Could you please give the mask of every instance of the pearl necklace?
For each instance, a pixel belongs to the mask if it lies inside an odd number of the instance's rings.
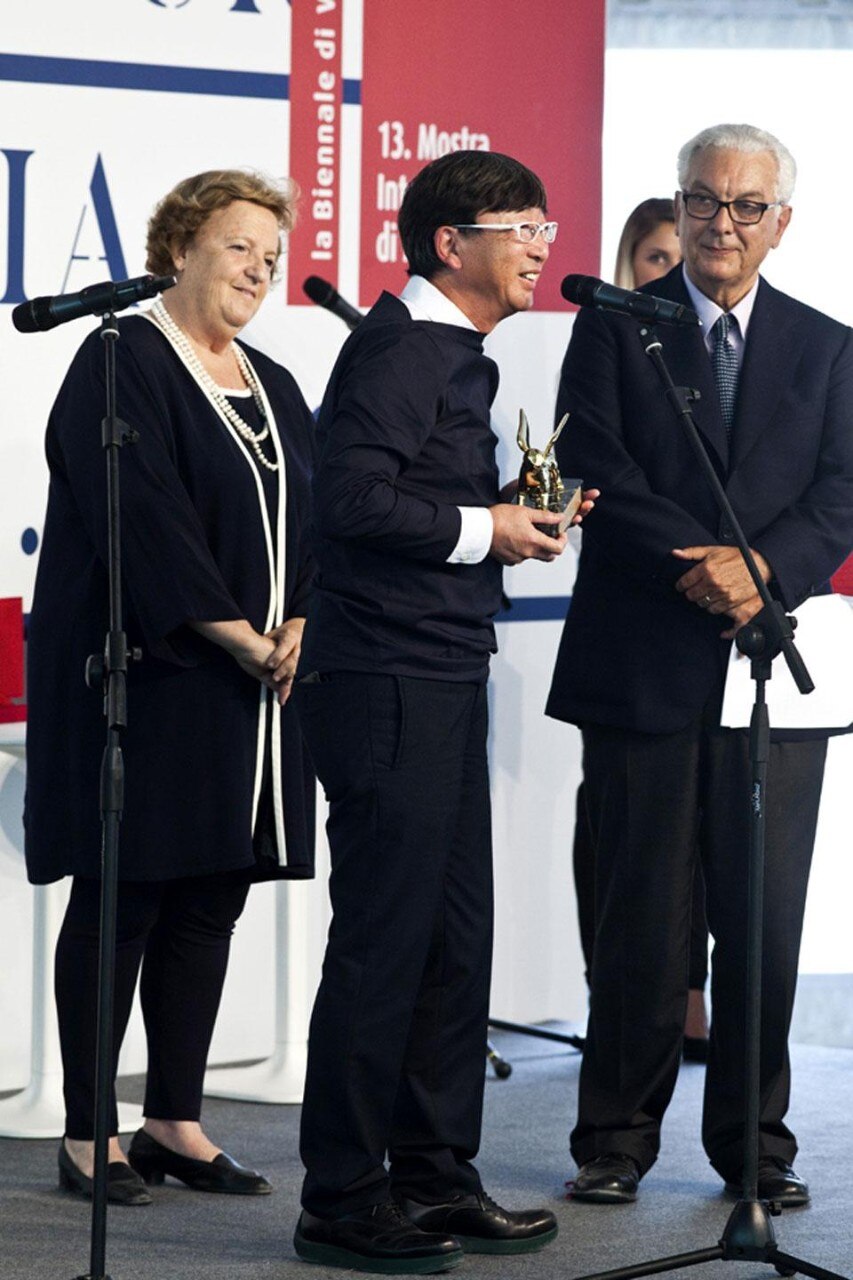
[[[264,404],[259,385],[241,348],[235,342],[232,347],[238,367],[250,391],[264,425],[261,431],[255,433],[235,409],[199,359],[188,337],[174,320],[160,300],[148,312],[167,337],[187,367],[209,396],[221,414],[233,427],[252,449],[259,463],[271,472],[278,471],[278,463],[269,461],[261,448],[261,442],[270,435]]]

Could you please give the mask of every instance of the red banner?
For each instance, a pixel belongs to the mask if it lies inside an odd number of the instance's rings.
[[[853,555],[851,555],[838,570],[832,579],[832,585],[835,592],[849,596],[853,596]]]
[[[290,172],[300,186],[299,222],[289,242],[288,303],[305,305],[302,283],[307,276],[317,273],[337,287],[339,247],[342,85],[341,66],[341,0],[292,0],[292,55],[290,85]]]
[[[0,598],[0,723],[26,720],[26,707],[20,704],[24,694],[24,655],[22,602],[20,598]]]
[[[364,37],[362,101],[362,168],[360,305],[370,306],[383,288],[396,293],[403,286],[405,266],[395,217],[407,183],[426,163],[454,149],[480,149],[508,153],[532,168],[546,184],[549,217],[560,222],[559,236],[535,300],[539,309],[566,309],[559,295],[560,279],[568,271],[598,275],[600,259],[601,139],[603,89],[604,0],[538,0],[532,8],[496,6],[492,0],[437,0],[411,5],[394,0],[364,0]]]

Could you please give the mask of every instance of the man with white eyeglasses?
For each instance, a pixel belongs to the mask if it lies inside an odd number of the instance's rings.
[[[571,1150],[580,1168],[571,1192],[578,1201],[629,1202],[659,1153],[661,1124],[678,1072],[687,991],[690,906],[697,847],[702,859],[713,950],[711,1031],[702,1127],[705,1152],[730,1193],[739,1195],[743,1180],[747,876],[750,816],[747,730],[721,727],[721,703],[732,638],[761,608],[761,600],[685,434],[678,429],[633,320],[587,311],[578,316],[563,369],[556,413],[573,412],[556,452],[561,468],[599,482],[604,495],[587,527],[547,712],[583,728],[585,777],[596,862],[596,922],[589,1025]],[[770,590],[788,612],[822,591],[853,545],[853,331],[770,287],[758,270],[789,228],[795,161],[777,138],[753,126],[723,124],[702,131],[679,152],[676,224],[684,262],[644,291],[695,309],[703,327],[659,329],[674,383],[697,390],[693,416]],[[807,1204],[809,1187],[793,1168],[798,1143],[785,1122],[789,1097],[788,1041],[806,891],[826,754],[827,730],[805,733],[775,728],[770,744],[767,793],[758,1197],[790,1206]]]
[[[330,805],[332,926],[311,1026],[301,1139],[306,1175],[294,1248],[305,1261],[393,1274],[447,1270],[462,1260],[463,1252],[514,1254],[541,1248],[557,1234],[556,1220],[549,1210],[504,1210],[484,1192],[474,1164],[480,1138],[491,955],[492,897],[486,682],[501,594],[501,565],[557,558],[567,539],[554,528],[561,517],[502,501],[489,410],[499,383],[496,365],[483,353],[483,339],[502,319],[530,308],[557,227],[546,219],[546,193],[537,175],[507,155],[471,151],[449,154],[424,168],[406,189],[398,224],[411,278],[399,298],[384,294],[348,340],[333,371],[318,423],[320,457],[315,476],[317,584],[307,621],[293,702]]]

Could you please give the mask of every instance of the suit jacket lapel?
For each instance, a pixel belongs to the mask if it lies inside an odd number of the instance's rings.
[[[740,375],[732,432],[732,470],[745,458],[772,419],[783,391],[790,385],[792,371],[796,363],[796,322],[783,314],[782,299],[762,278],[748,327],[743,363]]]

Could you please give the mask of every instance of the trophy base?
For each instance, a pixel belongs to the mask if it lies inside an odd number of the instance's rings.
[[[578,479],[565,479],[561,490],[547,494],[519,491],[516,500],[519,505],[561,513],[562,517],[559,523],[540,526],[542,532],[556,538],[567,530],[582,501],[582,481]]]

